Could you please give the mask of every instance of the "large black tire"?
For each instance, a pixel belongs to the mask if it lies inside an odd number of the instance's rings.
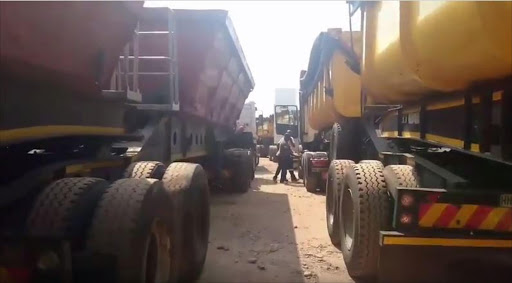
[[[270,146],[269,147],[269,160],[275,162],[277,162],[276,158],[277,150],[278,152],[277,147],[278,146],[272,145]]]
[[[304,170],[303,169],[304,187],[305,185],[307,191],[312,193],[316,192],[319,185],[318,178],[317,174],[310,172],[310,161],[312,157],[313,157],[315,153],[313,152],[307,152],[303,154],[301,163],[302,163]]]
[[[313,175],[316,175],[317,181],[317,190],[319,190],[321,192],[325,192],[326,190],[326,184],[325,180],[323,180],[321,173],[317,173]],[[328,158],[328,154],[325,152],[315,152],[313,156],[315,158]]]
[[[244,193],[248,191],[251,185],[251,182],[254,176],[254,170],[253,166],[252,157],[245,152],[247,151],[240,151],[238,162],[234,168],[234,172],[231,177],[232,188],[231,188],[233,192]]]
[[[308,165],[309,161],[313,155],[313,152],[312,152],[307,151],[302,154],[301,161],[302,174],[304,181],[304,185],[305,183],[305,178],[308,167],[307,169],[307,163]]]
[[[301,157],[301,162],[298,169],[298,178],[300,179],[304,179],[304,169],[302,163],[302,159]]]
[[[406,165],[389,165],[384,168],[383,172],[387,187],[390,193],[396,201],[397,197],[397,187],[401,187],[414,188],[418,187],[418,180],[416,172],[413,166]]]
[[[164,215],[158,214],[157,205],[158,198],[157,193],[162,190],[162,182],[155,179],[120,179],[111,185],[103,195],[94,214],[87,245],[88,250],[97,253],[113,256],[116,260],[115,270],[110,270],[118,276],[117,282],[167,282],[169,275],[169,237],[162,218]]]
[[[329,167],[327,182],[326,187],[326,220],[328,233],[332,244],[340,250],[340,242],[341,240],[339,234],[340,225],[339,222],[339,204],[341,191],[343,183],[344,173],[345,167],[352,165],[354,162],[350,160],[332,160]]]
[[[359,118],[351,118],[349,119],[345,119],[340,123],[335,123],[332,128],[330,142],[330,152],[329,159],[332,160],[340,159],[349,160],[360,160],[361,155],[360,150],[361,146],[360,133],[361,128]]]
[[[329,158],[331,161],[334,160],[341,159],[338,149],[340,147],[341,131],[341,125],[338,123],[334,123],[332,127],[329,154]]]
[[[164,186],[164,193],[163,200],[160,204],[160,208],[168,214],[165,222],[169,230],[171,241],[171,267],[170,282],[192,282],[198,278],[203,268],[207,253],[209,232],[209,217],[210,213],[209,202],[209,190],[207,176],[203,169],[200,165],[191,163],[175,162],[167,168],[162,181]]]
[[[260,160],[259,161],[260,157],[258,153],[255,153],[255,166],[256,168],[259,164]]]
[[[382,169],[384,169],[384,166],[381,161],[377,160],[362,160],[358,163],[361,164],[368,164],[374,166],[376,166]]]
[[[130,164],[127,168],[124,173],[124,178],[152,178],[161,180],[166,168],[164,164],[160,162],[154,161],[142,161],[136,162]]]
[[[386,186],[382,169],[371,164],[353,164],[345,168],[343,191],[341,198],[341,204],[339,209],[341,222],[340,229],[340,243],[343,256],[349,275],[354,278],[366,280],[374,280],[377,274],[378,261],[379,255],[379,232],[390,228],[391,220],[390,201]]]
[[[90,225],[93,214],[99,200],[108,186],[108,182],[98,178],[78,177],[76,178],[66,178],[55,181],[46,187],[38,196],[27,220],[26,227],[29,235],[38,236],[47,236],[70,237],[78,240],[83,243],[87,231]]]

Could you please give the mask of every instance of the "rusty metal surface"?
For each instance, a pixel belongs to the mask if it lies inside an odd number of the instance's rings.
[[[129,75],[130,85],[134,77],[138,77],[138,85],[143,98],[143,103],[170,103],[174,95],[172,86],[173,72],[172,64],[177,64],[177,74],[179,105],[179,110],[219,125],[232,126],[238,117],[245,101],[254,86],[253,79],[235,33],[231,22],[226,11],[218,10],[171,10],[167,8],[145,8],[140,19],[138,34],[138,76]],[[177,48],[176,58],[173,58],[173,47]],[[134,52],[135,47],[129,51]]]
[[[92,94],[98,94],[102,88],[109,80],[122,48],[131,38],[137,22],[137,15],[142,8],[144,2],[73,2],[0,2],[0,9],[0,71],[3,77],[48,84],[76,92]]]

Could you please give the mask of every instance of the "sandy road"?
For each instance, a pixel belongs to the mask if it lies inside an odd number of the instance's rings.
[[[312,194],[307,192],[301,183],[285,185],[272,183],[272,175],[277,165],[262,158],[250,191],[245,194],[236,195],[219,193],[211,193],[211,219],[210,242],[205,268],[199,282],[340,282],[344,283],[353,282],[347,274],[340,252],[331,245],[325,225],[325,196],[321,194]]]

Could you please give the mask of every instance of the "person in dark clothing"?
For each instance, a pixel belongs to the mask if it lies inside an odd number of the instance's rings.
[[[276,155],[278,159],[278,167],[275,174],[273,178],[274,181],[277,181],[277,177],[280,172],[281,176],[280,182],[283,183],[287,182],[286,178],[287,170],[290,170],[290,174],[293,182],[294,180],[294,183],[297,179],[293,171],[293,152],[292,148],[296,146],[295,145],[291,137],[290,133],[287,132],[284,137],[277,145],[278,149],[278,153]]]

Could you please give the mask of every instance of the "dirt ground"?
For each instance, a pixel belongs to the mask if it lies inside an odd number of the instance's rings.
[[[211,206],[210,243],[205,267],[199,282],[340,282],[344,283],[353,282],[346,271],[341,254],[330,242],[326,229],[325,210],[325,194],[311,194],[306,191],[301,183],[273,184],[272,177],[277,165],[262,157],[249,193],[236,195],[219,193],[211,193]]]

